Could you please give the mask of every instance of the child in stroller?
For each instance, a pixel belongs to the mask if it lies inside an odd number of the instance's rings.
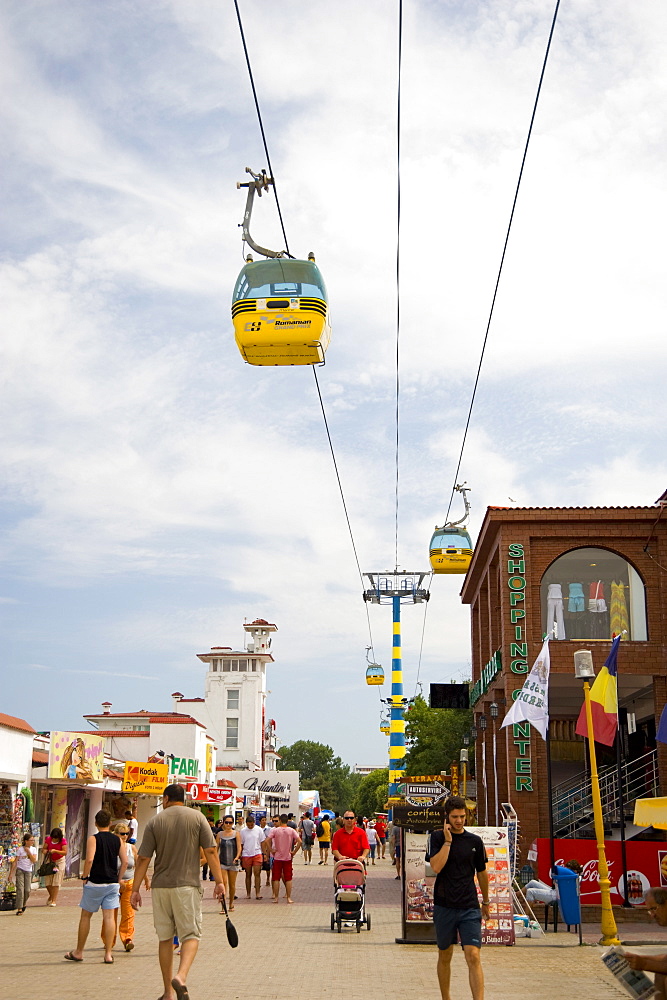
[[[365,923],[369,932],[371,928],[371,916],[365,912],[365,892],[366,874],[365,867],[362,861],[346,858],[336,862],[333,873],[334,879],[334,902],[335,910],[331,915],[331,931],[337,930],[341,934],[343,926],[351,927],[356,926],[357,933],[360,933],[361,926]]]

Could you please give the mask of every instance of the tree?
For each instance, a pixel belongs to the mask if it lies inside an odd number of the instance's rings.
[[[300,740],[289,746],[280,747],[278,753],[281,759],[278,763],[278,770],[298,770],[300,774],[300,782],[303,788],[316,787],[313,783],[316,776],[342,764],[341,758],[334,757],[332,747],[314,741]]]
[[[379,811],[383,811],[388,797],[388,767],[371,772],[362,777],[353,800],[352,807],[357,815],[369,817]]]
[[[458,761],[460,750],[463,744],[463,735],[472,725],[472,713],[468,710],[433,709],[429,707],[423,697],[417,696],[406,716],[406,744],[408,751],[405,760],[405,775],[437,774],[443,771],[448,771],[453,761]]]
[[[300,774],[300,787],[304,789],[316,789],[319,793],[322,807],[342,812],[349,806],[362,776],[351,773],[349,766],[344,764],[339,756],[334,756],[333,749],[327,745],[312,741],[300,740],[291,745],[279,748],[278,752],[281,758],[278,770],[298,770]]]

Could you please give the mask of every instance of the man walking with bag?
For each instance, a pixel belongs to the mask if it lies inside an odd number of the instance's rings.
[[[162,801],[163,810],[146,824],[137,858],[131,904],[136,910],[142,905],[140,889],[153,854],[155,859],[151,890],[154,924],[159,941],[159,960],[164,986],[161,1000],[188,1000],[187,976],[196,955],[202,931],[201,903],[203,895],[200,872],[200,851],[202,849],[215,880],[214,898],[220,900],[225,893],[217,848],[208,821],[198,810],[185,808],[185,788],[172,783],[165,790]],[[173,939],[176,934],[180,942],[180,961],[177,975],[173,975]]]

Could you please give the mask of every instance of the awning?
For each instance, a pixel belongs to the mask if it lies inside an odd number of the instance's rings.
[[[667,797],[658,797],[654,798],[639,799],[635,800],[634,825],[646,827],[651,826],[657,829],[667,830]]]

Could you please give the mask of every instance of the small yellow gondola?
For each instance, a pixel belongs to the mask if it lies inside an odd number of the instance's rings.
[[[369,685],[382,685],[384,682],[384,670],[380,664],[370,663],[367,668],[366,673],[366,683]]]

